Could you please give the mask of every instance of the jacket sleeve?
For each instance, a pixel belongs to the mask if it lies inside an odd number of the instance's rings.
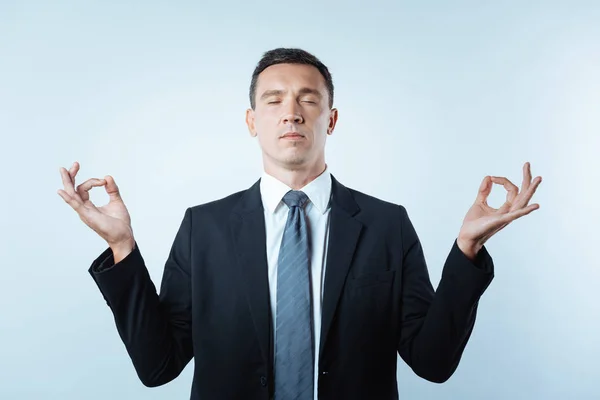
[[[114,316],[116,327],[142,383],[149,387],[162,385],[176,378],[192,358],[191,309],[191,289],[190,244],[192,223],[191,209],[188,208],[172,245],[163,273],[160,295],[158,295],[141,254],[137,242],[131,253],[115,265],[111,248],[106,249],[91,265],[89,272],[96,283]]]
[[[460,250],[455,239],[444,266],[441,279],[436,292],[431,284],[421,243],[404,207],[400,205],[402,240],[402,290],[400,314],[400,333],[398,343],[398,352],[402,358],[418,376],[433,382],[442,383],[449,379],[457,368],[465,347],[473,329],[479,299],[494,277],[494,262],[484,246],[473,262]]]

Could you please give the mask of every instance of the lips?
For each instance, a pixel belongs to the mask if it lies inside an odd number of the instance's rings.
[[[304,137],[304,136],[297,132],[287,132],[281,137],[284,138],[300,138]]]

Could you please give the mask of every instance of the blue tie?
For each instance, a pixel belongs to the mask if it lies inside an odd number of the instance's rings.
[[[288,217],[283,236],[278,259],[277,280],[277,293],[275,343],[275,400],[312,400],[314,396],[314,360],[311,298],[309,272],[310,265],[309,246],[306,217],[303,207],[308,199],[307,195],[301,191],[290,191],[284,196],[283,201],[289,208]]]

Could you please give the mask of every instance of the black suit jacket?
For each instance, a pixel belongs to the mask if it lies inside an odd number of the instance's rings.
[[[268,400],[273,394],[273,337],[268,286],[265,227],[259,180],[250,188],[219,200],[187,209],[166,262],[159,295],[148,273],[138,245],[125,259],[115,266],[111,250],[107,249],[95,260],[89,270],[114,315],[117,328],[142,383],[147,386],[163,385],[178,376],[193,356],[195,361],[191,399],[261,399]],[[437,291],[431,285],[420,241],[404,207],[383,201],[343,186],[332,175],[332,204],[323,305],[318,387],[319,399],[389,400],[398,398],[396,371],[398,353],[417,375],[434,382],[445,382],[456,369],[473,327],[479,298],[493,278],[493,261],[484,247],[473,263],[459,249],[455,240],[448,255]]]

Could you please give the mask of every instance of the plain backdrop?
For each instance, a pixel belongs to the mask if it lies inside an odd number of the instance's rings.
[[[0,199],[0,399],[184,399],[189,397],[193,360],[175,381],[155,389],[141,385],[115,328],[111,313],[86,269],[107,246],[55,192],[62,187],[58,167],[82,163],[78,181],[112,174],[131,213],[134,232],[154,282],[159,283],[167,255],[186,208],[248,188],[259,178],[263,166],[258,142],[249,136],[244,119],[252,70],[264,52],[275,47],[300,47],[317,55],[332,71],[339,118],[337,129],[327,142],[326,159],[332,173],[347,186],[405,206],[423,244],[433,285],[437,287],[444,262],[484,175],[505,176],[521,187],[523,163],[531,162],[533,175],[544,179],[533,200],[542,208],[506,227],[486,244],[496,266],[496,277],[481,300],[476,325],[457,372],[442,386],[419,379],[400,359],[397,374],[401,399],[600,399],[600,308],[598,247],[600,152],[600,3],[571,1],[368,1],[235,1],[203,2],[181,1],[0,1],[0,116],[2,188]],[[489,203],[497,208],[505,201],[505,189],[495,185]],[[108,202],[104,189],[94,189],[91,197],[98,205]]]

